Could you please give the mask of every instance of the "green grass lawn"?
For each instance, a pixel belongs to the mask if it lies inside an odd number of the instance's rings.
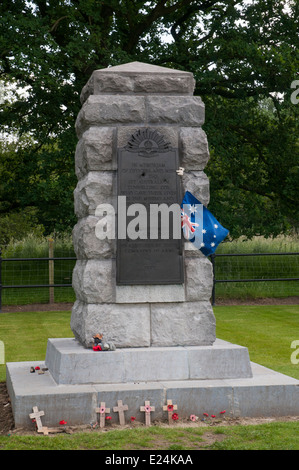
[[[295,349],[291,349],[291,343],[295,340],[299,340],[299,305],[277,305],[273,306],[222,306],[214,307],[214,311],[216,318],[216,333],[217,337],[230,342],[244,346],[248,348],[251,361],[258,363],[269,368],[293,377],[299,379],[299,364],[292,364],[290,358]]]
[[[41,361],[45,359],[48,338],[53,337],[74,337],[70,327],[70,312],[59,312],[39,312],[5,313],[0,313],[0,340],[4,342],[5,352],[5,362],[34,361]],[[0,365],[0,381],[5,381],[6,378],[5,365]]]
[[[118,450],[161,449],[166,450],[219,449],[224,450],[251,449],[299,450],[299,421],[297,422],[274,422],[266,424],[243,426],[180,427],[178,422],[171,428],[154,426],[150,428],[140,427],[122,430],[114,429],[104,432],[76,433],[71,435],[63,434],[46,436],[34,435],[21,435],[0,436],[0,449],[79,449]],[[298,320],[299,306],[222,306],[214,307],[217,337],[238,344],[248,347],[251,360],[277,371],[299,379],[299,364],[292,364],[290,358],[293,351],[290,346],[293,340],[299,340],[299,324]],[[44,360],[48,337],[73,337],[70,327],[70,312],[31,312],[29,313],[0,313],[0,338],[5,344],[5,361],[25,361]],[[0,365],[0,381],[5,381],[5,365]]]
[[[91,450],[116,451],[120,450],[131,451],[141,450],[146,451],[155,450],[158,455],[160,450],[173,451],[172,455],[179,454],[180,450],[196,451],[201,449],[218,450],[299,450],[299,422],[272,422],[266,424],[211,427],[182,427],[175,425],[170,428],[154,426],[149,428],[143,427],[132,429],[128,428],[123,430],[95,431],[83,433],[77,433],[70,435],[63,434],[45,436],[35,435],[21,435],[0,436],[0,450]]]

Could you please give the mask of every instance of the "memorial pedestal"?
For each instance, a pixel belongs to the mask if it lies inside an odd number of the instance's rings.
[[[120,399],[129,409],[124,415],[127,423],[132,415],[139,421],[144,422],[144,414],[139,409],[147,399],[156,410],[150,415],[152,420],[167,419],[167,414],[162,408],[170,398],[178,407],[177,412],[180,419],[187,418],[192,414],[202,417],[203,413],[216,414],[225,409],[228,417],[247,417],[268,416],[275,417],[299,415],[299,381],[250,362],[247,348],[217,340],[213,346],[167,348],[135,348],[112,351],[95,352],[84,348],[74,339],[49,339],[45,362],[37,362],[7,363],[7,383],[12,405],[16,427],[33,428],[29,416],[34,406],[44,411],[43,426],[57,426],[61,419],[67,420],[68,425],[80,425],[94,423],[99,419],[96,410],[102,401],[112,410]],[[50,369],[41,375],[30,373],[30,367],[37,365]],[[118,423],[117,413],[111,412],[113,422]]]
[[[95,351],[85,348],[74,339],[49,339],[45,363],[57,384],[83,384],[92,383],[97,384],[147,382],[178,380],[243,378],[252,376],[248,352],[247,348],[230,344],[219,340],[212,346],[129,348],[119,349],[115,351]]]

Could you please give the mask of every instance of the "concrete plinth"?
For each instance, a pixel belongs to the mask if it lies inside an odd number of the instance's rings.
[[[76,339],[69,338],[65,339],[49,339],[45,363],[57,384],[118,383],[145,382],[149,381],[172,380],[215,379],[252,377],[249,356],[247,348],[235,345],[219,340],[212,346],[129,348],[119,349],[115,351],[103,351],[95,352],[91,349],[85,349]]]
[[[118,415],[112,411],[118,400],[129,406],[125,415],[127,423],[132,415],[138,420],[144,422],[144,413],[140,412],[140,408],[147,399],[156,410],[152,414],[152,420],[167,418],[167,414],[162,408],[170,398],[178,407],[179,418],[186,418],[193,414],[201,416],[204,412],[217,415],[221,410],[226,410],[226,416],[235,417],[250,417],[299,415],[299,381],[250,362],[250,375],[247,368],[243,368],[243,377],[229,377],[226,367],[225,353],[241,370],[239,362],[247,363],[246,348],[217,340],[213,348],[214,357],[224,357],[218,372],[222,369],[222,378],[211,377],[198,379],[200,370],[204,371],[205,360],[215,374],[216,361],[211,364],[202,350],[202,362],[199,358],[198,348],[181,348],[177,352],[181,359],[176,361],[173,348],[169,348],[169,355],[162,360],[160,348],[152,348],[164,365],[158,366],[158,361],[153,361],[165,378],[153,377],[153,370],[147,361],[143,362],[144,356],[143,348],[133,357],[132,348],[130,352],[132,361],[129,370],[125,365],[127,351],[101,352],[93,352],[86,350],[84,354],[79,353],[83,361],[74,365],[74,352],[77,347],[75,340],[57,340],[50,340],[46,363],[52,368],[42,374],[30,373],[30,367],[35,366],[45,367],[45,361],[35,362],[7,363],[7,384],[13,410],[16,427],[33,428],[29,415],[35,405],[46,414],[42,417],[43,426],[57,426],[60,420],[65,419],[69,425],[78,425],[94,423],[99,419],[95,410],[102,401],[111,409],[112,422],[118,423]],[[109,383],[99,383],[99,377],[95,383],[65,383],[63,381],[73,382],[72,376],[82,375],[87,382],[90,352],[101,370],[100,359],[106,367],[104,375],[109,374],[109,364],[113,369],[110,357],[118,355],[122,357],[125,372],[121,377],[128,382],[120,383],[120,377],[111,376],[116,381]],[[175,365],[182,373],[189,364],[189,375],[183,379],[175,379]],[[137,378],[143,368],[146,379],[142,381]],[[196,356],[199,364],[204,366],[195,372]],[[68,341],[68,360],[63,356],[67,349],[66,345]],[[243,362],[238,356],[243,355]]]

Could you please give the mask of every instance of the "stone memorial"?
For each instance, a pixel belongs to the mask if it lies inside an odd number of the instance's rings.
[[[17,426],[30,427],[29,416],[34,406],[44,410],[45,426],[55,426],[63,417],[71,425],[95,422],[100,412],[104,427],[104,411],[110,409],[115,421],[125,422],[125,410],[141,421],[153,419],[162,419],[165,413],[162,408],[174,402],[181,417],[225,410],[227,416],[278,416],[299,414],[298,381],[250,362],[247,348],[216,339],[216,322],[210,301],[213,282],[211,261],[182,236],[180,224],[180,205],[187,190],[206,206],[209,202],[209,182],[204,170],[209,158],[208,141],[204,130],[205,109],[201,98],[193,95],[195,83],[192,73],[136,62],[122,65],[94,71],[81,94],[82,107],[76,121],[78,140],[75,157],[75,165],[78,182],[74,192],[75,210],[78,220],[72,233],[77,259],[73,274],[73,285],[76,297],[71,316],[71,328],[75,338],[49,338],[45,360],[41,362],[7,363],[7,384]],[[30,368],[38,365],[46,369],[45,374],[30,374]]]
[[[161,227],[157,227],[157,237],[151,237],[149,219],[145,233],[137,233],[138,238],[129,238],[126,232],[135,219],[126,214],[134,204],[142,204],[149,214],[149,206],[163,204],[170,208],[174,203],[181,204],[183,193],[188,189],[206,205],[209,200],[209,182],[203,170],[209,158],[207,137],[202,128],[204,121],[204,105],[200,97],[193,96],[195,82],[191,73],[135,62],[94,72],[81,94],[82,108],[77,119],[76,127],[79,140],[76,153],[76,169],[78,184],[75,190],[75,209],[78,219],[73,238],[77,261],[73,276],[73,284],[77,298],[72,314],[71,326],[76,338],[86,347],[90,346],[91,337],[99,328],[119,347],[181,346],[186,345],[211,345],[215,340],[215,322],[210,300],[213,278],[211,262],[197,250],[184,249],[182,237],[173,240],[171,231],[167,240],[160,237]],[[116,239],[98,240],[96,230],[102,219],[96,209],[103,204],[113,205],[120,224]],[[180,166],[185,169],[182,178],[176,172]],[[170,229],[174,226],[169,220]]]

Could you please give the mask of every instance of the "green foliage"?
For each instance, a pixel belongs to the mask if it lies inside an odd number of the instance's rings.
[[[207,172],[211,182],[211,202],[209,208],[213,213],[217,213],[223,225],[229,228],[231,238],[237,238],[241,235],[245,235],[250,238],[256,235],[276,236],[298,226],[298,178],[299,174],[298,159],[298,125],[295,114],[297,109],[294,105],[279,104],[279,112],[272,106],[270,99],[257,103],[251,98],[242,101],[233,99],[229,101],[220,98],[217,103],[207,98],[207,114],[212,107],[217,110],[213,119],[207,121],[206,130],[212,144],[210,161],[207,167]]]
[[[39,223],[45,227],[46,232],[70,230],[75,223],[72,192],[76,184],[74,169],[74,156],[77,139],[73,127],[80,108],[79,94],[94,70],[135,60],[193,72],[197,82],[196,93],[201,95],[206,105],[206,126],[211,152],[211,160],[207,170],[211,183],[211,210],[230,230],[231,236],[276,235],[298,226],[298,106],[291,103],[291,83],[295,80],[298,67],[298,2],[293,0],[253,0],[247,3],[242,0],[180,1],[156,0],[150,1],[82,0],[65,2],[36,0],[29,2],[25,0],[6,1],[1,2],[0,77],[4,85],[13,86],[15,93],[1,98],[0,130],[16,134],[18,144],[16,151],[2,148],[0,166],[0,214],[30,206],[37,207]],[[18,145],[26,136],[26,145]]]
[[[45,258],[49,256],[49,240],[51,237],[54,241],[54,257],[75,257],[72,241],[72,238],[70,234],[66,233],[55,234],[55,236],[47,237],[37,234],[33,232],[19,240],[11,240],[3,249],[2,254],[3,258]]]
[[[35,236],[41,236],[44,231],[44,227],[38,224],[38,221],[36,215],[36,208],[25,207],[25,209],[21,212],[12,212],[5,215],[0,216],[0,245],[6,245],[13,240],[16,241],[21,240],[29,234],[33,234]]]

